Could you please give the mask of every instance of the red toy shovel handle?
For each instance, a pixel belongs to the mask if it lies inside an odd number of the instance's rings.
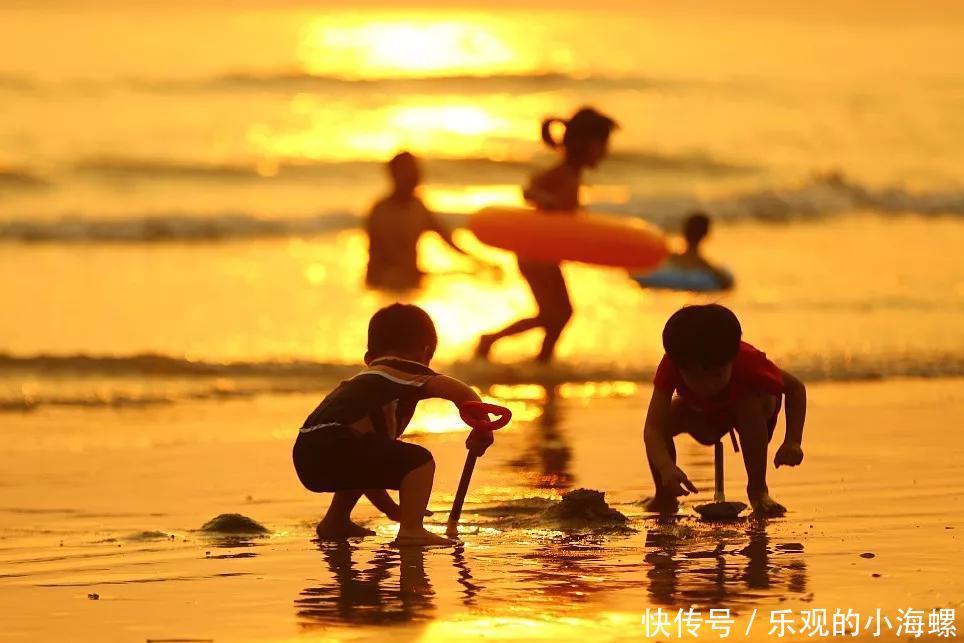
[[[469,426],[474,429],[488,431],[495,431],[507,425],[512,417],[511,411],[507,408],[498,405],[477,401],[467,401],[458,406],[461,419]],[[490,415],[496,416],[495,420],[490,419]]]
[[[504,407],[479,401],[468,401],[459,405],[460,416],[465,423],[475,430],[488,431],[495,431],[505,426],[511,419],[511,411]],[[465,462],[448,520],[446,534],[450,537],[456,537],[458,533],[458,523],[478,455],[471,450],[467,453]],[[496,420],[489,419],[490,414],[497,416]]]

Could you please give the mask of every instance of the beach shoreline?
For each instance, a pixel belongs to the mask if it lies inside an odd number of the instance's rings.
[[[537,397],[530,388],[502,389],[502,394],[525,398],[531,413],[508,429],[478,466],[463,518],[464,546],[415,555],[390,547],[394,527],[367,506],[359,507],[359,519],[376,530],[376,537],[340,546],[312,544],[312,528],[327,501],[300,488],[290,465],[290,442],[310,396],[273,396],[157,409],[84,411],[54,410],[4,415],[1,457],[6,483],[0,487],[3,640],[132,640],[186,638],[240,641],[309,640],[468,640],[483,634],[505,640],[627,640],[641,636],[640,618],[646,609],[730,607],[742,619],[753,610],[833,608],[888,611],[960,607],[964,589],[951,564],[960,548],[964,475],[943,455],[960,448],[960,435],[939,428],[957,423],[964,414],[960,378],[813,384],[803,466],[770,472],[771,490],[792,509],[787,517],[762,526],[747,521],[719,532],[697,522],[690,506],[706,497],[712,474],[712,452],[693,443],[680,444],[681,462],[704,493],[684,505],[684,517],[664,525],[644,516],[638,502],[650,488],[638,434],[648,386],[626,395]],[[567,533],[550,524],[519,523],[519,499],[556,500],[564,489],[598,488],[636,531],[627,533]],[[463,434],[444,424],[451,411],[438,409],[441,419],[415,419],[413,439],[434,451],[439,465],[429,524],[441,530],[461,463]],[[196,532],[204,521],[224,512],[240,512],[264,523],[272,532],[268,538],[215,537]],[[730,453],[727,480],[732,499],[742,498],[740,461]],[[761,629],[750,638],[764,641],[768,630]]]

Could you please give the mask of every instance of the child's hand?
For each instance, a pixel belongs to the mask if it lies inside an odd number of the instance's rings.
[[[470,433],[466,440],[465,444],[467,449],[477,456],[481,456],[486,452],[487,448],[494,443],[493,431],[474,429]]]
[[[774,463],[775,467],[780,467],[781,465],[796,466],[802,462],[803,456],[803,452],[800,445],[792,442],[784,442],[779,448],[774,457]]]
[[[688,478],[684,471],[677,466],[673,465],[660,472],[660,476],[664,492],[674,497],[687,495],[699,492],[695,486]]]
[[[486,403],[479,400],[470,400],[458,404],[460,416],[464,422],[472,428],[489,431],[494,431],[506,426],[513,415],[509,409],[498,405]],[[492,420],[490,415],[495,415],[498,419]]]

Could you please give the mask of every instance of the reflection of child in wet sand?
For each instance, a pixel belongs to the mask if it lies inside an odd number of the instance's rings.
[[[803,458],[801,444],[806,412],[806,391],[802,382],[774,364],[761,352],[741,340],[742,330],[736,315],[723,306],[713,304],[702,306],[686,306],[672,315],[663,330],[663,343],[666,353],[658,367],[644,430],[646,452],[656,486],[656,493],[646,506],[648,510],[672,513],[678,509],[678,497],[698,490],[676,463],[674,436],[687,432],[702,444],[713,445],[734,427],[739,435],[748,478],[747,492],[754,511],[767,515],[781,515],[787,510],[769,495],[766,481],[767,449],[780,412],[782,399],[786,398],[786,435],[774,458],[775,466],[800,464]]]
[[[418,288],[424,273],[419,269],[417,259],[417,243],[424,232],[434,231],[450,246],[460,254],[470,256],[454,242],[451,233],[424,204],[415,192],[421,181],[421,172],[416,157],[409,152],[401,152],[389,161],[388,168],[392,183],[392,191],[373,206],[366,223],[366,229],[369,240],[369,260],[365,282],[371,287],[399,290]]]
[[[711,227],[711,220],[705,213],[697,211],[688,215],[683,224],[683,236],[686,242],[686,247],[683,253],[674,253],[668,258],[667,263],[674,267],[686,270],[695,270],[712,274],[717,279],[721,289],[730,289],[733,285],[733,278],[729,272],[716,266],[704,258],[700,250],[700,245],[709,234]]]
[[[458,404],[481,399],[470,387],[455,379],[436,373],[428,366],[438,345],[434,323],[425,311],[413,305],[394,304],[378,311],[371,319],[368,332],[368,349],[365,355],[366,370],[341,384],[325,398],[309,416],[300,430],[293,451],[294,466],[305,488],[317,492],[335,492],[329,509],[317,528],[318,538],[333,539],[370,535],[374,533],[352,522],[349,515],[362,494],[389,518],[400,521],[397,543],[423,545],[446,544],[452,541],[425,530],[423,521],[433,482],[435,465],[431,452],[420,446],[399,441],[419,401],[428,398],[443,398]],[[472,431],[465,445],[480,454],[494,441],[490,431]],[[400,505],[392,499],[386,489],[400,489]]]
[[[549,147],[563,151],[563,156],[556,165],[534,176],[524,194],[525,199],[538,209],[559,212],[571,212],[580,209],[579,192],[584,171],[596,167],[607,154],[610,133],[617,127],[615,121],[591,108],[582,108],[568,122],[555,118],[547,119],[542,126],[542,139]],[[536,359],[541,363],[548,363],[553,357],[556,345],[573,313],[573,309],[564,277],[559,264],[531,261],[520,258],[518,262],[520,272],[529,285],[538,309],[536,316],[517,321],[495,333],[482,335],[475,355],[486,360],[494,344],[501,339],[539,328],[545,331],[542,347]],[[550,128],[555,121],[565,124],[565,132],[561,142],[554,140]]]

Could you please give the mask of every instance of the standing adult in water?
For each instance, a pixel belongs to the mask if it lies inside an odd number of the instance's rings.
[[[433,230],[450,246],[461,255],[471,256],[454,242],[451,233],[424,204],[416,193],[421,181],[421,172],[417,158],[409,152],[401,152],[392,158],[387,165],[392,185],[391,192],[375,203],[367,219],[366,226],[369,242],[369,259],[365,281],[371,287],[395,290],[407,290],[419,287],[424,274],[419,268],[417,258],[417,244],[422,234]]]
[[[580,208],[579,193],[583,171],[588,168],[594,168],[607,154],[610,133],[618,126],[615,121],[592,108],[581,108],[568,121],[557,118],[549,118],[542,123],[542,139],[550,147],[562,152],[562,159],[550,168],[533,176],[523,195],[526,200],[540,210],[559,212],[574,212]],[[481,336],[476,355],[486,360],[494,343],[502,338],[522,333],[535,328],[543,328],[546,334],[536,361],[543,363],[551,361],[557,343],[573,312],[567,286],[559,264],[530,261],[518,258],[519,271],[529,284],[538,308],[536,316],[520,320],[495,333]],[[557,121],[566,127],[561,143],[553,138],[551,127]]]

